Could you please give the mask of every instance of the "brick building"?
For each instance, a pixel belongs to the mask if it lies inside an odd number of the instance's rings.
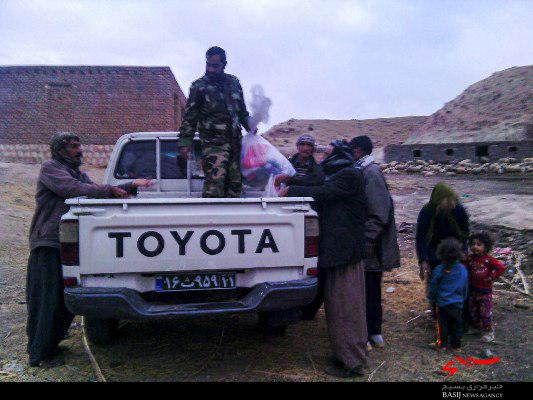
[[[484,159],[495,161],[501,158],[512,158],[521,159],[533,157],[533,140],[523,140],[521,141],[492,141],[440,143],[407,144],[397,145],[390,145],[385,148],[384,155],[385,162],[398,161],[402,162],[420,159],[423,160],[431,160],[439,162],[448,162],[448,161],[469,159],[476,162],[480,162]]]
[[[138,131],[177,131],[181,123],[186,98],[169,67],[68,66],[13,66],[0,68],[0,160],[14,161],[39,162],[48,157],[48,143],[52,134],[58,131],[71,131],[79,135],[84,144],[86,163],[96,165],[104,165],[116,139],[124,133]]]
[[[521,159],[533,157],[533,123],[526,122],[516,123],[509,127],[502,124],[472,132],[423,132],[418,135],[414,135],[407,139],[403,144],[386,146],[384,153],[385,162],[398,161],[402,162],[419,159],[426,160],[433,160],[439,162],[468,159],[479,162],[484,159],[494,161],[503,158],[512,158]],[[526,115],[524,119],[532,117]]]

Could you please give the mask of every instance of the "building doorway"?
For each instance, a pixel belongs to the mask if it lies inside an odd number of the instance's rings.
[[[487,145],[479,145],[481,146],[476,146],[476,152],[475,154],[478,159],[482,157],[488,157],[489,155],[489,146]]]

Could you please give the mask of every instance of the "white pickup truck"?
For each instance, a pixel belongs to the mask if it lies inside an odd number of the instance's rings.
[[[242,198],[201,198],[203,180],[195,161],[181,156],[177,144],[178,132],[141,132],[123,135],[116,143],[105,174],[105,183],[115,185],[141,177],[155,178],[155,185],[129,199],[98,199],[78,198],[66,200],[71,209],[61,218],[60,235],[66,306],[75,314],[85,316],[85,326],[90,340],[95,343],[106,343],[112,339],[120,320],[142,320],[191,317],[227,313],[254,312],[259,314],[259,327],[271,333],[282,333],[287,325],[300,319],[302,309],[314,300],[317,292],[318,221],[316,212],[311,208],[312,198],[261,198],[261,192],[244,191]]]

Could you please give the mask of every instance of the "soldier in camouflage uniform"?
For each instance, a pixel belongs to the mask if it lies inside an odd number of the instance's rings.
[[[241,141],[242,139],[241,126],[250,131],[248,121],[249,117],[244,100],[243,92],[239,81],[235,76],[224,73],[226,62],[225,51],[218,47],[211,47],[206,54],[206,74],[192,83],[180,132],[179,147],[191,147],[195,131],[199,132],[202,143],[202,150],[203,166],[205,177],[203,197],[240,197],[242,186],[242,180],[240,164]]]

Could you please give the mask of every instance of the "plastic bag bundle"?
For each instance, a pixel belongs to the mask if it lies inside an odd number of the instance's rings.
[[[250,187],[264,191],[270,179],[272,188],[275,175],[281,174],[294,175],[296,172],[289,160],[282,154],[268,141],[259,135],[249,133],[243,136],[241,154],[241,170],[243,177],[243,184]]]
[[[281,184],[281,186],[277,187],[275,185],[275,177],[274,175],[270,175],[270,176],[265,187],[263,195],[265,197],[277,197],[279,196],[279,192],[285,187],[285,184]]]

